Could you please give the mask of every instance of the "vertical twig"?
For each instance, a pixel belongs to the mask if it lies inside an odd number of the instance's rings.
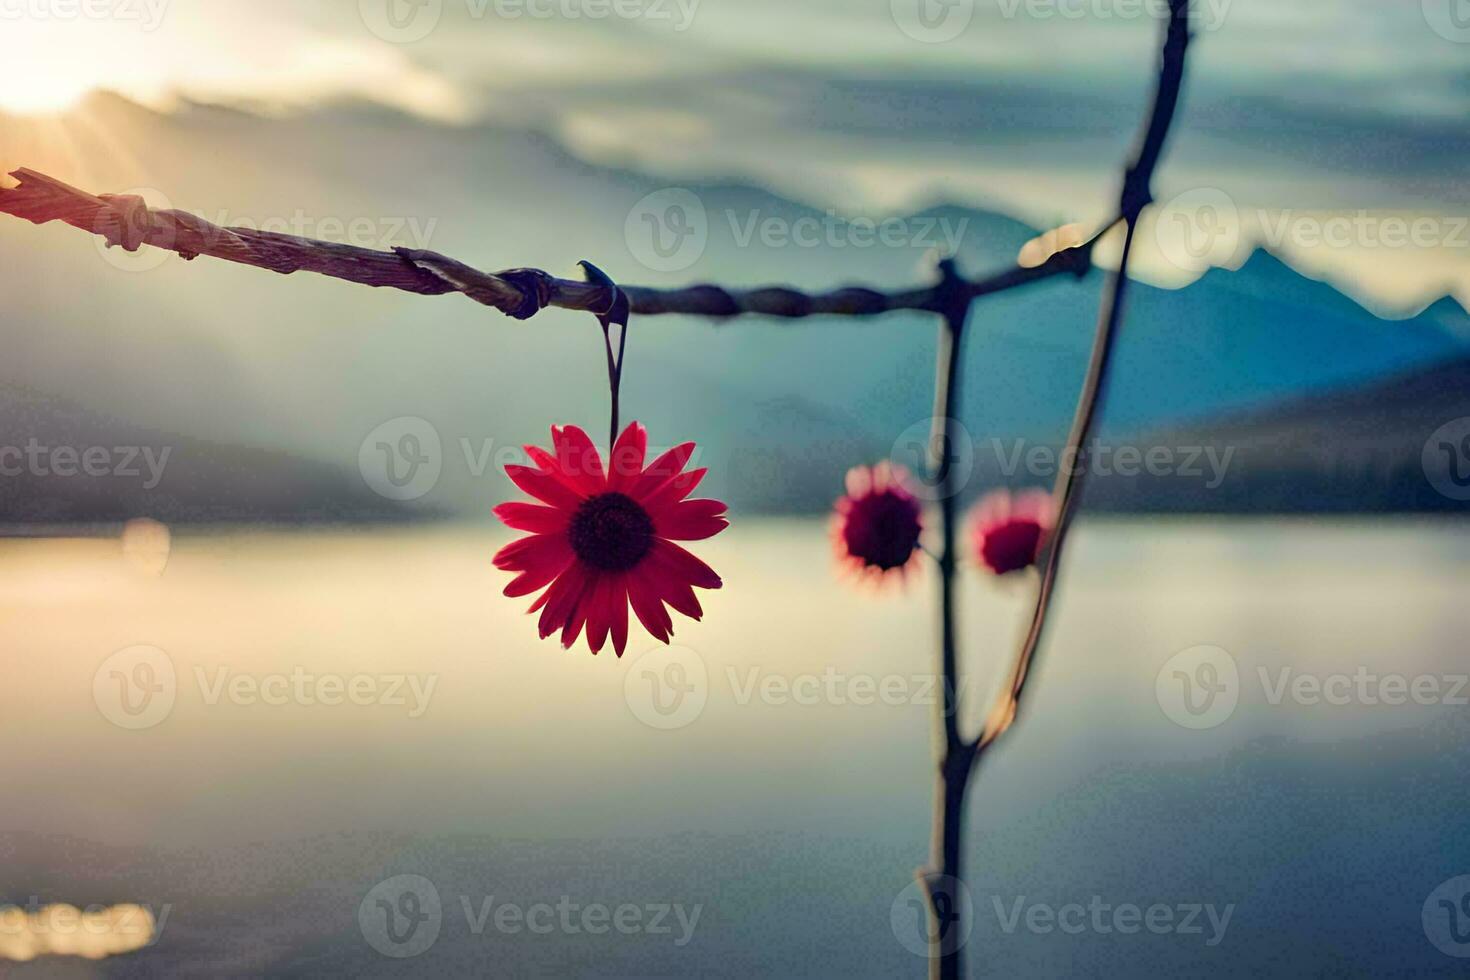
[[[972,750],[959,732],[957,641],[954,589],[956,554],[958,489],[954,480],[951,423],[958,411],[960,350],[970,302],[961,292],[962,282],[952,258],[940,262],[941,290],[950,299],[944,306],[937,345],[935,399],[929,463],[940,502],[941,542],[938,556],[940,612],[941,715],[937,733],[940,743],[929,866],[919,873],[929,900],[930,976],[950,980],[961,976],[962,964],[957,923],[962,906],[961,877],[961,843],[964,795],[972,768],[969,755]]]
[[[1152,201],[1151,182],[1179,101],[1189,40],[1189,0],[1171,0],[1154,103],[1120,193],[1120,213],[1126,230],[1118,269],[1107,281],[1092,352],[1068,440],[1067,458],[1077,462],[1059,475],[1053,496],[1059,506],[1056,525],[1042,561],[1042,572],[1030,626],[1015,659],[1007,685],[974,741],[967,740],[959,731],[957,644],[954,617],[954,592],[957,491],[951,470],[950,425],[958,400],[958,354],[969,303],[952,285],[960,280],[952,262],[942,264],[941,295],[952,299],[942,304],[931,459],[941,503],[940,593],[942,694],[942,741],[936,783],[930,865],[919,874],[929,898],[930,976],[936,980],[958,980],[964,974],[958,917],[963,911],[961,840],[967,787],[985,750],[1012,726],[1045,628],[1066,537],[1076,510],[1085,470],[1085,451],[1102,405],[1128,283],[1127,273],[1140,213]]]
[[[1175,115],[1182,87],[1190,35],[1189,0],[1170,0],[1170,18],[1167,24],[1153,106],[1120,190],[1120,211],[1126,232],[1117,271],[1110,275],[1102,303],[1092,353],[1063,458],[1076,461],[1059,474],[1053,493],[1058,509],[1055,529],[1045,550],[1040,582],[1030,624],[1017,654],[1005,689],[986,719],[974,756],[975,760],[1014,724],[1047,620],[1066,539],[1075,515],[1087,465],[1086,452],[1106,394],[1106,386],[1128,282],[1127,272],[1140,213],[1152,202],[1151,182]]]

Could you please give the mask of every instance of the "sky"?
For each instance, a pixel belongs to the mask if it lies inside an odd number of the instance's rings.
[[[1104,220],[1116,193],[1117,173],[1147,99],[1157,42],[1159,0],[250,0],[0,0],[0,110],[38,114],[65,110],[94,88],[107,88],[165,112],[190,99],[286,115],[341,101],[378,103],[442,126],[509,121],[543,128],[585,159],[677,177],[750,179],[799,200],[848,212],[897,211],[943,199],[1004,209],[1041,227]],[[1469,216],[1470,12],[1461,0],[1198,0],[1199,37],[1180,130],[1158,181],[1157,231],[1142,236],[1140,270],[1158,282],[1187,281],[1209,264],[1235,266],[1259,243],[1382,310],[1411,309],[1451,290],[1470,301]],[[1171,233],[1210,234],[1223,217],[1229,230],[1182,254]]]

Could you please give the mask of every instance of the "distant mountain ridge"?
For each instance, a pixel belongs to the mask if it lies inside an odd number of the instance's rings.
[[[340,283],[305,274],[282,277],[205,258],[128,272],[79,230],[0,219],[0,256],[15,284],[0,315],[0,378],[134,424],[214,443],[260,446],[352,474],[364,435],[398,416],[426,419],[443,439],[444,474],[421,506],[475,518],[515,491],[496,468],[469,468],[459,447],[506,449],[544,440],[550,424],[573,422],[599,433],[607,421],[605,364],[596,325],[584,315],[549,309],[530,324],[515,323],[459,297],[427,298]],[[122,120],[136,164],[123,165],[94,130],[78,130],[74,154],[91,162],[81,175],[59,162],[0,152],[6,165],[33,165],[96,191],[155,185],[176,205],[234,222],[305,221],[304,233],[363,221],[384,235],[413,217],[428,239],[417,243],[486,268],[532,265],[571,275],[577,260],[590,257],[620,281],[667,286],[710,280],[735,285],[796,284],[812,290],[856,282],[905,287],[932,274],[928,232],[959,231],[958,261],[971,274],[1007,267],[1037,230],[994,211],[943,205],[895,218],[908,235],[895,245],[862,244],[845,229],[841,248],[745,233],[760,222],[825,228],[829,213],[732,180],[680,180],[705,210],[701,247],[685,269],[650,270],[630,216],[673,181],[580,160],[545,133],[500,126],[447,127],[384,111],[323,110],[312,116],[273,118],[204,107],[169,116],[103,98],[88,111]],[[634,320],[623,388],[624,415],[648,423],[657,443],[699,440],[708,490],[742,512],[815,512],[827,507],[849,465],[890,455],[900,438],[931,415],[934,321],[925,315],[897,314],[866,321],[741,322],[717,325],[675,316]],[[1114,440],[1382,379],[1470,353],[1470,315],[1447,298],[1404,320],[1383,320],[1325,283],[1306,278],[1264,251],[1236,271],[1216,270],[1178,291],[1137,283],[1130,294],[1100,433]],[[1053,444],[1064,437],[1085,365],[1104,276],[1097,271],[1000,294],[975,305],[965,343],[960,418],[976,441],[1001,438]],[[5,147],[29,146],[22,120]],[[895,216],[848,214],[875,222]]]
[[[1461,358],[1371,384],[1257,409],[1138,440],[1139,446],[1194,447],[1231,462],[1216,486],[1177,475],[1112,477],[1094,482],[1086,498],[1086,506],[1116,512],[1243,513],[1417,512],[1470,514],[1470,368],[1470,358]]]
[[[321,463],[257,449],[222,445],[129,424],[26,389],[0,383],[0,527],[14,531],[28,526],[113,525],[144,516],[171,524],[272,524],[397,522],[422,517],[372,493],[360,476]]]

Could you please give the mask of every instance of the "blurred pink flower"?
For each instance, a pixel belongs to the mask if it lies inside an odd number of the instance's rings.
[[[994,574],[1002,575],[1029,567],[1037,562],[1042,546],[1055,524],[1055,508],[1050,494],[1044,490],[1034,489],[1015,494],[1003,489],[987,494],[971,512],[969,533],[977,562]]]
[[[883,461],[875,465],[853,467],[846,475],[846,493],[835,502],[832,529],[833,543],[840,565],[863,580],[877,582],[894,574],[904,580],[918,554],[923,527],[921,503],[908,488],[909,473],[903,468]]]

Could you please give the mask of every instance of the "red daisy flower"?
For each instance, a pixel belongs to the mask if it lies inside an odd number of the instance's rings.
[[[1055,511],[1050,494],[1043,490],[1030,490],[1014,495],[1004,489],[991,492],[979,502],[972,512],[970,535],[977,561],[994,574],[1001,575],[1027,568],[1037,562],[1042,545],[1055,524]]]
[[[875,465],[853,467],[846,475],[846,494],[835,502],[832,530],[834,544],[840,563],[864,580],[877,581],[895,571],[903,578],[918,554],[922,529],[922,507],[916,496],[907,488],[908,472],[902,467],[883,461]]]
[[[588,435],[577,426],[552,427],[553,453],[531,445],[524,448],[536,467],[509,465],[505,469],[512,482],[542,503],[509,502],[495,507],[494,512],[508,527],[532,533],[498,551],[493,561],[498,568],[520,573],[504,590],[506,596],[523,596],[545,588],[528,612],[540,610],[539,631],[543,639],[560,628],[562,645],[570,649],[585,625],[588,645],[595,655],[609,636],[619,658],[627,643],[629,604],[650,634],[667,644],[674,628],[665,604],[698,621],[703,612],[692,588],[718,589],[723,581],[706,564],[673,542],[710,538],[728,526],[725,503],[713,499],[686,499],[706,473],[705,468],[683,472],[696,446],[688,442],[665,453],[644,468],[648,431],[635,421],[622,432],[613,448],[609,473]]]

